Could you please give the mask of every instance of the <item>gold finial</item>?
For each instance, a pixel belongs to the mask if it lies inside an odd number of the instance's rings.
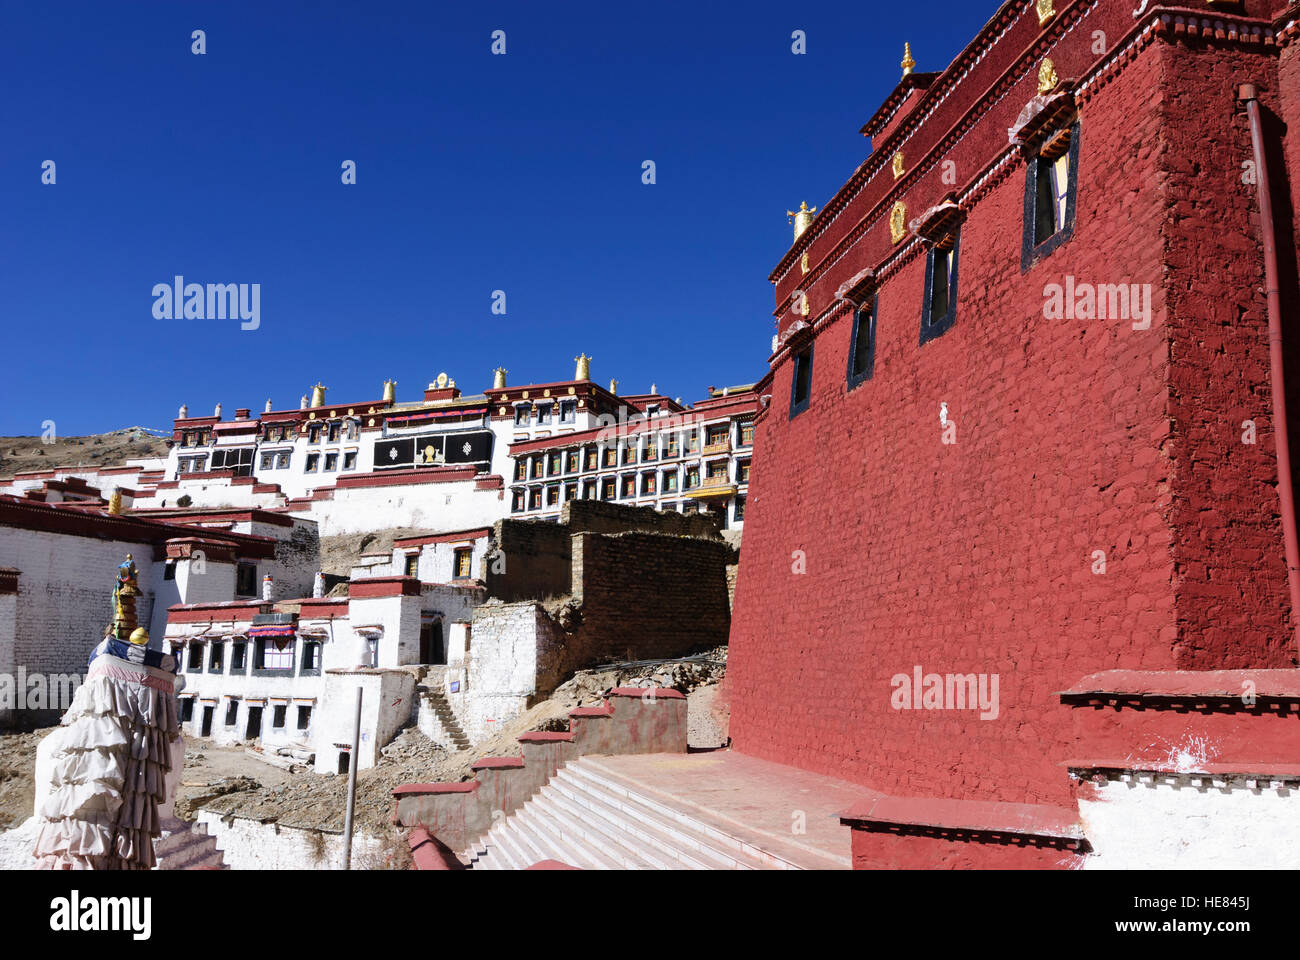
[[[435,381],[438,389],[445,389],[448,385],[449,380],[448,375],[444,372],[440,372]]]
[[[903,78],[911,75],[916,64],[911,51],[910,42],[905,44],[905,54],[900,66],[903,68]]]
[[[503,367],[497,367],[494,371],[493,389],[502,389],[507,386],[506,377],[508,370]]]
[[[618,381],[615,379],[611,379],[609,386],[609,392],[617,397],[618,389]]]
[[[590,363],[594,358],[587,356],[584,351],[578,358],[574,358],[576,365],[574,379],[578,381],[590,380]]]
[[[112,620],[105,634],[119,640],[129,640],[139,627],[135,607],[135,602],[140,593],[137,580],[138,574],[132,555],[128,553],[125,562],[118,566],[112,601]]]
[[[810,225],[818,208],[808,208],[806,202],[801,202],[799,211],[787,211],[788,220],[793,223],[793,237],[796,241]]]
[[[1053,62],[1050,58],[1045,58],[1040,66],[1038,74],[1038,95],[1044,95],[1052,91],[1059,83],[1059,78]]]
[[[893,207],[889,220],[892,242],[896,244],[902,240],[907,235],[906,220],[906,205],[900,200]]]
[[[1045,26],[1049,22],[1056,16],[1056,12],[1054,8],[1054,0],[1037,0],[1036,7],[1040,28]]]
[[[147,646],[149,642],[149,635],[146,629],[142,627],[138,627],[129,635],[129,642],[138,646]]]
[[[894,154],[892,165],[893,178],[896,180],[902,177],[905,172],[905,163],[903,151],[899,151]]]
[[[386,403],[395,403],[395,397],[396,381],[391,379],[385,379],[382,397],[382,401]]]
[[[122,512],[122,494],[120,489],[114,489],[110,495],[108,502],[108,513],[111,515],[120,515]]]
[[[319,382],[313,386],[310,403],[311,408],[324,406],[325,402],[325,393],[328,388]]]

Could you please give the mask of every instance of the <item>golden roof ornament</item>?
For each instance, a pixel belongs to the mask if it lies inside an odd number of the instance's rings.
[[[395,399],[396,381],[392,379],[385,379],[382,396],[382,401],[386,403],[395,403]]]
[[[902,177],[905,173],[905,163],[903,151],[899,151],[894,154],[892,165],[893,178],[896,180]]]
[[[808,208],[806,202],[801,202],[799,211],[787,211],[788,221],[793,223],[793,239],[797,240],[801,235],[810,226],[817,208]]]
[[[891,212],[889,220],[892,242],[896,244],[903,240],[907,233],[906,220],[906,206],[902,200],[896,202]]]
[[[449,376],[444,372],[440,372],[435,382],[438,389],[444,389],[448,387],[449,383]]]
[[[903,70],[903,78],[911,75],[916,65],[916,61],[914,60],[910,46],[910,42],[905,43],[905,52],[904,57],[900,64]]]
[[[611,379],[609,386],[609,392],[613,395],[617,396],[618,390],[618,381],[615,379]]]
[[[1036,7],[1040,28],[1045,26],[1049,22],[1057,15],[1054,6],[1054,0],[1036,0]]]
[[[325,393],[328,388],[318,381],[312,388],[310,407],[320,407],[325,405]]]
[[[493,389],[502,389],[507,386],[506,377],[508,373],[508,369],[498,366],[494,371]]]
[[[574,358],[576,365],[574,379],[577,381],[583,381],[590,380],[590,363],[594,358],[587,356],[584,351],[578,358]]]
[[[122,494],[120,489],[114,489],[109,497],[107,510],[110,515],[120,515],[122,512]]]
[[[1059,85],[1059,77],[1054,64],[1050,58],[1045,58],[1041,63],[1038,73],[1037,91],[1039,95],[1044,95],[1049,93]]]

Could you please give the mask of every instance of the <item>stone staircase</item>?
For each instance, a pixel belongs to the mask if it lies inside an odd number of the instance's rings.
[[[606,770],[591,759],[578,758],[558,769],[543,787],[511,815],[500,820],[467,851],[471,869],[525,869],[538,862],[550,860],[585,869],[801,869],[797,865],[663,803]]]
[[[427,707],[433,712],[429,720],[437,720],[429,726],[440,726],[443,736],[437,736],[437,730],[424,729],[425,725],[422,718],[417,723],[430,738],[436,742],[453,747],[457,751],[465,751],[473,745],[457,721],[445,696],[441,690],[421,683],[417,688],[417,692],[421,699],[421,713]]]
[[[156,870],[230,869],[224,862],[224,855],[217,847],[216,839],[208,834],[206,824],[183,821],[177,818],[171,818],[163,822],[162,834],[155,842]]]

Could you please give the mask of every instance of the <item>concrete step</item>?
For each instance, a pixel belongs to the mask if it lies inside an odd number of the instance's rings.
[[[584,776],[575,763],[560,771],[550,785],[565,794],[570,801],[590,811],[590,816],[602,820],[636,842],[639,854],[649,853],[662,862],[660,869],[757,869],[758,864],[714,841],[705,832],[654,809],[634,795],[623,795],[611,790],[603,783]]]
[[[217,847],[216,839],[209,835],[205,825],[173,819],[164,824],[165,833],[155,843],[155,854],[157,869],[168,870],[206,869],[210,868],[227,869],[223,854]]]
[[[768,848],[759,847],[709,823],[704,822],[684,811],[668,805],[638,789],[635,784],[625,782],[600,767],[598,758],[593,758],[592,762],[572,764],[567,769],[572,776],[593,784],[597,789],[617,797],[620,805],[630,804],[630,812],[646,811],[661,824],[675,824],[691,833],[703,837],[709,849],[728,857],[735,857],[757,869],[804,869],[798,863]]]
[[[788,865],[717,828],[689,816],[578,760],[561,768],[530,800],[477,841],[469,852],[472,869],[523,869],[541,860],[554,860],[585,869],[769,869]]]

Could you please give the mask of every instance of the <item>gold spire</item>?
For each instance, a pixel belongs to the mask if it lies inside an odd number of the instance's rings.
[[[506,377],[508,370],[503,367],[497,367],[494,371],[493,389],[501,389],[507,387]]]
[[[618,381],[615,379],[611,379],[609,386],[609,392],[617,397],[618,389]]]
[[[328,388],[318,381],[313,387],[310,402],[310,407],[320,407],[325,405],[325,392]]]
[[[806,202],[801,202],[799,211],[787,211],[788,220],[794,224],[793,236],[796,241],[810,225],[818,208],[808,208]]]
[[[905,52],[904,57],[901,63],[904,78],[911,75],[916,64],[910,48],[910,42],[905,43]]]
[[[594,358],[588,357],[584,352],[578,358],[574,358],[576,365],[574,379],[578,381],[590,380],[590,363]]]
[[[391,379],[385,379],[382,397],[382,401],[386,403],[395,403],[395,395],[396,381]]]
[[[114,489],[109,497],[107,510],[110,515],[120,515],[122,512],[122,494],[120,489]]]

